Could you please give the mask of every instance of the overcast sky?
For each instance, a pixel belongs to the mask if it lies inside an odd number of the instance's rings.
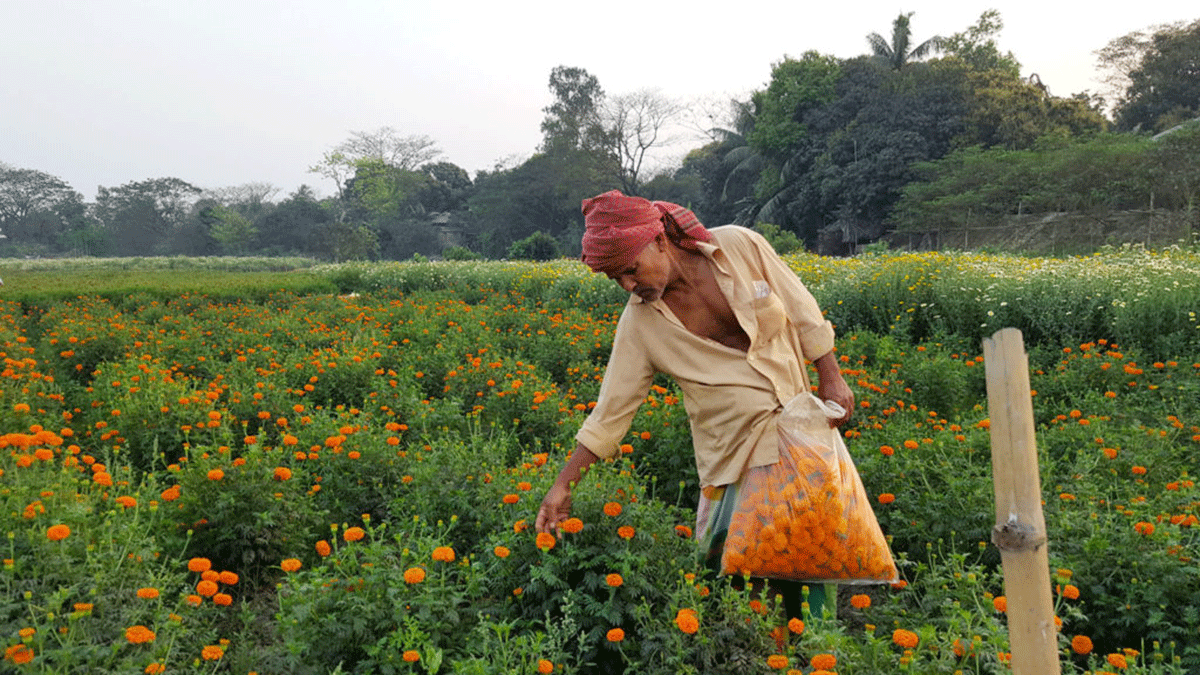
[[[0,163],[40,170],[65,180],[91,201],[98,186],[113,187],[150,178],[176,177],[206,189],[265,181],[280,188],[279,199],[306,183],[327,196],[335,187],[307,169],[352,132],[392,126],[403,135],[429,135],[444,152],[443,157],[472,173],[531,155],[541,140],[542,109],[551,102],[547,76],[557,64],[585,68],[609,95],[656,87],[665,95],[688,100],[742,98],[767,84],[773,62],[811,50],[846,58],[866,53],[868,32],[890,37],[891,23],[900,12],[912,12],[913,40],[965,31],[987,8],[999,8],[1005,26],[996,41],[1059,97],[1100,88],[1094,52],[1114,38],[1154,25],[1200,18],[1191,1],[1074,3],[1021,0],[933,0],[832,2],[761,0],[619,0],[614,2],[434,0],[0,0]],[[701,142],[678,145],[678,155]]]

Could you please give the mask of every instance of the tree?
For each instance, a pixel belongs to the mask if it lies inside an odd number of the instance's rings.
[[[600,116],[600,107],[605,95],[597,79],[584,69],[559,65],[552,69],[549,79],[549,87],[554,96],[554,101],[543,109],[545,116],[541,125],[543,136],[542,151],[551,154],[563,154],[579,150],[593,151],[609,146]]]
[[[161,178],[129,183],[116,188],[98,187],[96,213],[113,238],[118,255],[147,255],[167,253],[169,240],[185,223],[194,201],[202,190],[178,178]]]
[[[257,238],[259,232],[249,219],[234,209],[218,205],[211,208],[210,212],[215,221],[211,224],[210,232],[211,236],[220,247],[223,253],[229,255],[244,255],[249,253]]]
[[[916,46],[911,48],[912,35],[910,21],[913,11],[906,14],[902,13],[893,21],[892,37],[890,41],[877,33],[872,33],[867,36],[867,40],[875,56],[887,62],[893,70],[900,70],[911,61],[922,59],[932,53],[942,48],[943,40],[940,36],[935,36]]]
[[[450,162],[437,162],[424,165],[418,170],[428,178],[419,192],[418,199],[424,210],[429,213],[458,211],[466,208],[466,203],[470,195],[473,185],[468,173],[460,167]]]
[[[82,203],[82,196],[59,178],[37,170],[15,168],[0,162],[0,228],[5,234],[7,246],[26,252],[48,252],[60,250],[66,245],[64,238],[71,227],[70,213],[82,215],[79,209],[71,206]]]
[[[956,33],[942,40],[940,49],[947,56],[960,59],[971,69],[977,71],[1000,71],[1016,79],[1020,75],[1020,64],[1011,52],[1001,54],[993,37],[1002,30],[1004,25],[1000,14],[996,9],[989,9],[981,14],[976,23],[965,31]]]
[[[1200,115],[1200,19],[1188,25],[1178,23],[1160,27],[1144,43],[1128,36],[1119,43],[1132,50],[1140,50],[1140,54],[1133,55],[1110,43],[1112,57],[1116,59],[1123,54],[1136,61],[1136,66],[1128,72],[1129,84],[1115,108],[1114,113],[1118,128],[1125,130],[1143,129],[1153,131],[1161,131]]]
[[[619,180],[623,193],[638,196],[643,165],[647,154],[652,148],[668,145],[675,142],[675,138],[665,135],[667,127],[681,111],[683,105],[653,89],[644,89],[638,91],[613,97],[602,102],[600,116],[610,144],[610,152],[615,155],[619,164]]]
[[[332,220],[331,214],[321,206],[310,188],[302,186],[255,223],[259,233],[259,248],[269,253],[283,254],[325,255],[319,234],[323,227]]]
[[[430,137],[422,135],[401,136],[393,127],[385,126],[372,131],[352,131],[350,138],[325,153],[321,162],[313,166],[308,170],[334,182],[340,199],[346,197],[346,182],[358,174],[360,160],[371,160],[385,166],[407,171],[413,171],[423,164],[430,162],[440,156],[442,152]]]

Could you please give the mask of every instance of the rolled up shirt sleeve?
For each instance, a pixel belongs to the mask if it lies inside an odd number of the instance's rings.
[[[618,455],[621,440],[627,434],[635,414],[649,392],[655,371],[640,340],[641,336],[633,328],[634,314],[646,309],[630,304],[622,313],[615,332],[613,346],[595,406],[577,433],[574,439],[603,460]]]

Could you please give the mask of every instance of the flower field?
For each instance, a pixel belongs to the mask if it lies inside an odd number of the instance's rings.
[[[618,460],[595,465],[574,493],[574,517],[559,540],[535,536],[532,520],[597,392],[624,294],[577,263],[419,263],[292,267],[263,276],[235,267],[187,268],[188,280],[144,283],[166,273],[158,262],[111,273],[101,264],[28,269],[0,265],[6,284],[0,297],[0,520],[5,536],[0,601],[5,673],[118,673],[1005,673],[1010,656],[1000,558],[989,540],[994,514],[981,338],[1007,325],[1022,329],[1029,354],[1062,668],[1067,673],[1200,673],[1200,492],[1193,481],[1200,440],[1200,262],[1192,252],[1123,249],[1066,261],[960,254],[871,255],[852,259],[788,258],[839,328],[838,355],[860,406],[844,434],[900,568],[900,584],[841,587],[835,614],[785,623],[780,608],[709,574],[697,563],[693,534],[697,485],[679,392],[664,378],[651,390]]]

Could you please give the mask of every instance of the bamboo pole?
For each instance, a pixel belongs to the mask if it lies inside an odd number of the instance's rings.
[[[1001,552],[1011,648],[1011,664],[1014,675],[1058,675],[1060,671],[1050,580],[1046,530],[1043,511],[1028,366],[1021,332],[1014,328],[1006,328],[983,340],[996,504],[996,524],[991,537]]]

